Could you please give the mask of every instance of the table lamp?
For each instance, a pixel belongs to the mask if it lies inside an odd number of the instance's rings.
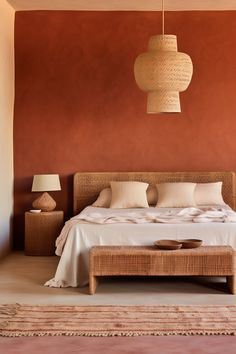
[[[42,195],[35,200],[34,201],[32,205],[34,209],[40,209],[43,211],[50,211],[54,210],[56,206],[55,200],[46,192],[51,191],[57,191],[61,190],[60,180],[58,174],[43,174],[41,175],[34,175],[33,179],[32,188],[32,192],[44,192]]]

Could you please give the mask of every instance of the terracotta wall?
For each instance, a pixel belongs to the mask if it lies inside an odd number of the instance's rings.
[[[75,171],[111,171],[158,170],[162,171],[193,170],[236,170],[236,12],[170,12],[166,14],[166,32],[178,35],[179,50],[187,53],[191,56],[194,66],[194,75],[189,89],[181,95],[182,113],[170,115],[149,115],[145,114],[146,95],[137,88],[133,75],[133,65],[135,57],[146,49],[149,36],[161,32],[160,13],[142,12],[54,12],[38,11],[34,12],[17,12],[15,30],[16,68],[16,95],[14,125],[14,158],[15,180],[14,202],[15,218],[15,246],[22,246],[23,238],[23,212],[29,209],[35,196],[30,192],[32,176],[39,173],[59,173],[62,180],[62,192],[53,193],[58,202],[58,209],[64,209],[67,215],[72,215],[72,176]]]

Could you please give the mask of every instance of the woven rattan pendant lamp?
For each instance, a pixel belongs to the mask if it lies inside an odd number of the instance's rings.
[[[162,35],[157,35],[150,37],[148,45],[148,52],[142,53],[136,58],[134,66],[134,74],[136,82],[139,88],[148,93],[147,104],[147,113],[176,113],[181,112],[179,93],[187,89],[192,77],[193,69],[191,58],[187,54],[177,51],[177,39],[175,35],[166,35],[164,29],[164,0],[162,0]]]

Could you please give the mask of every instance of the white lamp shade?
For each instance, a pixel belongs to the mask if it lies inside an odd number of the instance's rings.
[[[157,35],[150,38],[147,52],[141,54],[136,58],[134,66],[134,73],[136,82],[140,89],[148,93],[147,109],[147,113],[157,113],[180,112],[181,110],[180,105],[179,92],[186,90],[191,80],[193,71],[193,67],[191,59],[187,54],[177,51],[177,39],[175,35]]]
[[[34,175],[33,179],[32,190],[34,192],[39,192],[56,191],[61,190],[61,188],[59,176],[58,174],[45,174],[43,175]]]

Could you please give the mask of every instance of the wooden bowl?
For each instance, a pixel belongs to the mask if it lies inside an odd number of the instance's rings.
[[[178,241],[182,244],[182,248],[196,248],[201,246],[202,244],[202,240],[198,239],[182,239]]]
[[[173,240],[157,240],[159,241],[155,241],[154,243],[159,249],[168,250],[175,250],[180,249],[182,245],[181,242]]]

